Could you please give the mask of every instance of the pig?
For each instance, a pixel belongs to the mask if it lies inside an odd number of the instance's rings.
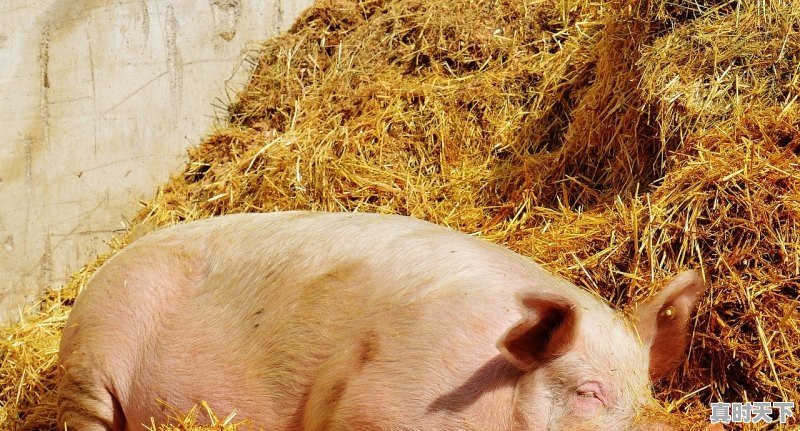
[[[664,428],[638,419],[652,404],[651,381],[673,370],[683,359],[691,313],[704,291],[703,277],[695,270],[675,276],[658,295],[637,308],[632,317],[613,310],[599,298],[550,273],[532,261],[501,246],[441,226],[402,216],[358,213],[282,212],[228,215],[174,226],[143,236],[107,261],[93,276],[77,298],[62,335],[59,361],[61,374],[57,397],[58,427],[76,431],[141,430],[205,400],[219,414],[235,411],[237,420],[246,420],[252,428],[285,431],[357,430],[372,431],[558,431],[647,430]]]

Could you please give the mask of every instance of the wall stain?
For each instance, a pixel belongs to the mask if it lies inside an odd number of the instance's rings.
[[[98,136],[97,103],[97,98],[96,83],[93,47],[91,35],[87,29],[86,33],[88,52],[88,57],[90,66],[89,68],[91,79],[92,88],[93,118],[93,150],[95,155],[98,155]]]
[[[181,97],[183,85],[183,64],[181,58],[181,54],[178,47],[177,40],[179,28],[172,4],[167,7],[165,32],[167,55],[166,61],[170,80],[170,88],[173,100],[175,100],[180,107],[181,104]]]
[[[29,194],[32,193],[32,188],[33,184],[32,177],[32,164],[33,158],[32,154],[33,138],[27,138],[23,140],[23,145],[25,161],[25,179]]]
[[[149,39],[150,31],[150,20],[149,11],[145,0],[141,0],[140,4],[142,16],[141,21],[142,32],[146,46]]]
[[[51,239],[51,235],[47,234],[45,242],[45,248],[44,253],[42,257],[40,266],[41,270],[40,276],[41,282],[40,286],[52,286],[52,282],[53,280],[52,276],[54,263],[53,258],[52,246]]]
[[[274,30],[274,34],[280,34],[284,23],[284,17],[283,0],[274,0],[273,20]]]
[[[58,0],[53,2],[43,14],[47,19],[47,25],[51,24],[59,31],[67,31],[85,21],[85,19],[94,9],[106,8],[114,4],[106,0],[84,0],[77,2],[74,0]]]
[[[14,247],[14,238],[12,235],[8,235],[4,240],[3,243],[3,247],[6,252],[10,252],[13,251]]]
[[[50,82],[48,70],[49,68],[49,52],[51,33],[50,25],[46,24],[43,28],[39,46],[39,54],[38,58],[40,70],[40,120],[44,141],[49,149],[49,100]]]
[[[239,0],[212,0],[210,3],[212,8],[214,25],[215,39],[220,38],[228,43],[235,37],[239,20],[241,15],[241,4]],[[222,46],[218,42],[216,46]]]

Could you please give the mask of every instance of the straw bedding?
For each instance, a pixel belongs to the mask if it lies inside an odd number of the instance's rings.
[[[796,101],[800,85],[800,4],[792,2],[597,0],[320,0],[288,33],[266,42],[254,65],[253,77],[230,107],[225,123],[189,153],[189,165],[145,204],[131,232],[113,241],[117,250],[139,232],[182,221],[235,212],[304,209],[398,213],[429,220],[509,246],[623,309],[655,292],[663,279],[685,267],[700,267],[711,286],[697,313],[688,359],[673,379],[657,384],[656,395],[691,430],[707,422],[709,401],[800,401],[799,307],[800,223],[800,120]],[[0,336],[0,423],[10,430],[54,429],[54,387],[58,336],[76,293],[104,257],[83,267],[63,289],[47,291],[40,306]]]

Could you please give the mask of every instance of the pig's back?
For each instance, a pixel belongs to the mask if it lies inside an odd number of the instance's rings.
[[[255,424],[272,429],[299,429],[306,404],[315,402],[315,388],[334,386],[343,378],[382,369],[391,375],[393,363],[416,371],[438,366],[447,367],[453,374],[435,373],[445,386],[474,370],[473,363],[484,363],[497,354],[494,343],[519,316],[513,294],[522,289],[557,289],[561,283],[522,257],[492,244],[431,224],[399,216],[289,212],[285,213],[232,215],[185,224],[153,233],[132,244],[100,270],[77,303],[71,321],[81,322],[83,337],[65,334],[66,344],[93,343],[94,355],[108,355],[110,381],[131,425],[150,421],[146,418],[163,408],[148,400],[161,399],[181,410],[203,400],[223,414],[236,407],[241,417],[257,418]],[[426,375],[421,382],[408,375],[397,386],[437,385]]]

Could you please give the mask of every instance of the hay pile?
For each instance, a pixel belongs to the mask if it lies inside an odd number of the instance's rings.
[[[157,226],[233,212],[302,209],[399,213],[433,221],[504,244],[623,308],[655,291],[659,281],[685,267],[700,267],[709,275],[711,289],[699,308],[689,359],[674,379],[658,385],[657,394],[669,409],[684,412],[695,429],[707,420],[709,401],[800,401],[800,330],[798,326],[800,249],[800,117],[796,101],[800,88],[800,3],[709,0],[502,0],[478,2],[463,0],[323,0],[302,16],[288,33],[265,44],[250,83],[231,106],[228,123],[190,152],[189,168],[164,186],[138,217],[138,226]],[[53,429],[53,367],[59,332],[74,295],[103,258],[81,270],[64,290],[47,294],[41,314],[29,313],[23,323],[3,333],[0,393],[0,424],[19,430]]]

